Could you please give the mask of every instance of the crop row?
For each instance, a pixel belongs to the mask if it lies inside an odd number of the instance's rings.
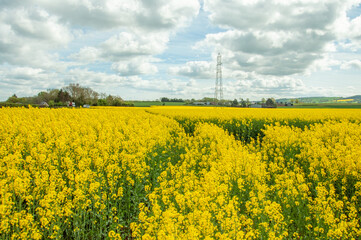
[[[296,239],[357,239],[361,237],[360,223],[361,215],[361,133],[359,112],[349,110],[324,112],[300,111],[287,112],[257,111],[243,112],[239,110],[179,107],[169,108],[134,109],[128,108],[70,109],[4,108],[0,110],[0,239]]]

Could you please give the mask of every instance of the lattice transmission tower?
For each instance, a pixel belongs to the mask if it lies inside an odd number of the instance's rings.
[[[218,100],[219,101],[223,100],[223,90],[222,73],[222,66],[221,55],[222,54],[218,53],[217,60],[216,74],[215,91],[215,97],[214,95],[215,100],[215,104],[218,104]]]

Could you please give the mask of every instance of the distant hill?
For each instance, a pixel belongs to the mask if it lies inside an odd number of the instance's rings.
[[[356,96],[352,96],[345,98],[342,99],[354,99],[354,101],[361,102],[361,95],[354,95]]]
[[[275,101],[280,102],[295,102],[297,99],[299,103],[332,103],[336,101],[336,100],[343,99],[340,97],[303,97],[299,98],[286,98],[278,99]]]
[[[354,95],[356,96],[344,97],[311,97],[291,98],[283,98],[275,100],[279,103],[281,102],[285,103],[286,102],[296,102],[296,98],[297,99],[299,103],[312,103],[316,104],[325,103],[333,103],[340,102],[345,103],[346,100],[346,102],[355,103],[361,103],[361,95]]]

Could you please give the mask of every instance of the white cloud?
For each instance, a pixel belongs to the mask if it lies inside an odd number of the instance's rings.
[[[120,83],[125,79],[115,74],[109,74],[80,69],[66,70],[71,66],[79,66],[102,62],[107,63],[112,69],[102,69],[101,71],[113,70],[124,76],[132,76],[157,73],[158,69],[155,63],[159,61],[155,56],[164,52],[171,36],[175,34],[179,28],[187,26],[198,13],[200,8],[199,0],[187,0],[183,1],[171,0],[157,0],[153,1],[143,0],[126,1],[122,0],[15,0],[1,0],[0,5],[0,64],[9,69],[17,69],[24,72],[22,77],[17,78],[9,76],[3,81],[19,83],[24,87],[36,88],[45,84],[37,84],[35,78],[46,79],[55,86],[51,78],[61,79],[63,83],[71,81],[99,86],[106,83],[110,86],[114,82]],[[108,36],[112,33],[111,37],[101,43],[92,39],[85,39],[86,36]],[[32,76],[34,81],[32,85],[25,79]],[[42,73],[37,73],[33,69],[42,69]],[[68,52],[68,56],[63,54]]]
[[[331,86],[327,86],[321,87],[310,86],[301,79],[293,77],[277,77],[251,76],[257,78],[251,79],[244,79],[232,82],[228,82],[224,90],[224,94],[228,96],[233,96],[233,98],[248,98],[252,100],[259,100],[264,97],[265,98],[271,97],[278,98],[298,97],[317,96],[339,96],[352,94],[351,89],[346,92]]]
[[[99,61],[112,63],[112,69],[124,76],[129,76],[145,74],[154,74],[158,72],[157,67],[152,63],[160,61],[152,56],[163,52],[169,40],[169,37],[167,33],[150,34],[144,35],[138,32],[122,32],[113,36],[95,47],[84,47],[77,53],[70,56],[74,60],[79,61],[85,64]]]
[[[39,89],[61,87],[71,82],[77,82],[95,89],[114,94],[119,86],[125,95],[129,89],[160,93],[188,97],[212,96],[215,74],[216,58],[219,51],[223,57],[223,74],[225,91],[231,96],[237,96],[237,91],[252,94],[279,95],[308,93],[319,94],[329,91],[334,92],[331,87],[321,88],[306,86],[299,78],[317,71],[332,70],[337,66],[343,71],[354,68],[359,69],[361,65],[357,55],[361,47],[361,16],[348,19],[347,12],[350,8],[358,5],[361,0],[231,0],[227,1],[215,0],[132,0],[0,0],[0,71],[1,99],[14,89],[20,93],[32,93]],[[186,38],[201,39],[210,28],[209,34],[197,44],[192,53],[181,52],[187,47],[168,49]],[[201,3],[203,3],[213,27],[206,21],[203,12],[198,19],[202,19],[195,28],[185,29],[199,13]],[[172,74],[188,80],[170,79],[167,74]],[[169,66],[165,59],[170,59],[179,65]],[[340,50],[347,51],[348,56],[340,57]],[[205,53],[210,53],[213,61],[209,61]],[[188,61],[181,65],[179,56]],[[201,48],[206,51],[199,54]]]
[[[41,9],[35,8],[29,8],[27,9],[21,8],[19,9],[2,11],[1,16],[2,20],[2,24],[5,24],[10,27],[14,35],[23,37],[29,40],[34,40],[39,41],[43,44],[54,47],[54,46],[67,44],[72,38],[71,34],[66,26],[59,23],[57,17],[51,16],[45,11]]]
[[[77,26],[85,26],[97,29],[104,29],[117,27],[123,25],[127,25],[134,21],[134,15],[139,7],[139,1],[112,1],[108,0],[102,1],[96,1],[57,0],[48,1],[46,0],[35,0],[35,4],[37,4],[53,14],[59,16],[64,22],[68,22],[72,25]]]
[[[342,63],[343,64],[339,67],[344,70],[353,69],[361,69],[361,61],[359,59],[356,59],[354,60],[349,61]]]
[[[182,1],[172,0],[155,0],[151,1],[145,0],[134,0],[130,1],[122,0],[90,0],[86,1],[80,0],[54,0],[50,1],[44,0],[34,0],[33,2],[50,12],[60,17],[64,21],[76,26],[87,26],[96,29],[108,29],[122,27],[126,27],[151,30],[168,29],[172,29],[176,27],[183,26],[194,16],[198,14],[200,6],[198,0],[186,0]]]
[[[44,77],[40,77],[45,73],[42,69],[38,68],[22,67],[19,67],[11,69],[3,77],[10,79],[17,79],[26,81],[31,80],[36,76],[37,79],[42,78]]]
[[[153,56],[163,53],[166,49],[170,36],[176,32],[178,28],[183,27],[191,21],[198,13],[200,6],[198,0],[176,1],[168,1],[160,0],[156,1],[134,1],[135,6],[119,5],[119,9],[113,11],[123,11],[125,7],[127,12],[133,17],[127,18],[128,24],[119,23],[118,25],[122,30],[105,41],[95,46],[88,46],[81,48],[79,52],[71,55],[70,58],[86,64],[98,61],[108,62],[112,63],[112,69],[118,72],[123,76],[132,76],[146,74],[154,74],[158,72],[158,68],[153,63],[158,60]],[[113,5],[114,1],[104,1],[108,4]]]
[[[149,1],[137,0],[133,1],[95,0],[84,1],[80,0],[56,0],[48,1],[44,0],[22,1],[1,1],[2,10],[0,12],[0,49],[3,54],[0,60],[14,64],[18,63],[25,64],[26,60],[22,61],[14,55],[27,59],[31,51],[38,52],[40,58],[55,58],[49,51],[55,48],[65,47],[74,37],[70,29],[75,32],[75,29],[83,29],[89,27],[94,31],[105,29],[123,29],[123,31],[104,42],[100,47],[103,51],[100,57],[117,62],[119,57],[135,54],[147,55],[158,54],[164,50],[171,34],[178,28],[186,25],[197,15],[200,7],[198,0],[178,1],[174,0],[168,1],[163,0]],[[90,45],[80,50],[79,55],[72,55],[83,61],[94,58],[97,54]]]
[[[78,53],[75,53],[69,56],[69,58],[73,59],[82,63],[90,63],[95,62],[99,60],[101,54],[101,50],[97,48],[93,47],[82,47]]]
[[[152,59],[143,57],[137,57],[139,58],[134,58],[128,61],[123,61],[115,63],[113,63],[112,68],[114,70],[120,74],[122,76],[131,76],[145,74],[154,74],[158,72],[158,68],[153,64],[151,62],[156,60]]]
[[[295,31],[309,28],[322,30],[328,28],[339,16],[341,12],[339,8],[345,8],[346,5],[349,6],[351,1],[327,0],[320,0],[316,1],[308,0],[290,0],[286,1],[274,0],[256,0],[252,1],[246,0],[233,0],[225,2],[221,0],[204,0],[204,7],[206,11],[210,12],[210,18],[215,24],[224,26],[229,28],[233,28],[241,30],[256,29]]]
[[[256,75],[252,74],[247,78],[238,80],[234,82],[231,82],[229,87],[235,91],[245,94],[250,93],[248,92],[268,93],[268,94],[277,92],[278,94],[283,93],[289,94],[293,92],[299,91],[303,91],[305,87],[304,83],[301,79],[290,77],[265,77],[260,75]]]
[[[169,33],[165,32],[157,33],[149,33],[145,34],[141,32],[123,31],[111,37],[105,41],[96,46],[87,46],[80,49],[80,51],[69,56],[72,59],[79,61],[83,63],[89,63],[99,61],[111,62],[128,61],[134,59],[139,59],[139,57],[144,57],[149,58],[150,56],[159,54],[163,52],[166,48],[167,44],[169,40]]]
[[[5,98],[10,97],[14,93],[18,94],[18,96],[31,96],[36,94],[40,91],[56,87],[62,87],[63,85],[62,79],[55,73],[40,68],[22,67],[1,67],[0,70],[0,90],[1,88],[0,95]]]
[[[361,39],[361,16],[360,16],[356,18],[355,18],[352,20],[351,20],[348,31],[349,37],[352,39],[357,39],[359,42]]]
[[[109,74],[101,72],[96,72],[86,69],[77,68],[69,70],[67,77],[68,81],[75,83],[80,83],[83,85],[88,86],[92,86],[96,88],[98,87],[102,87],[106,86],[110,88],[116,86],[124,86],[127,81],[127,79],[123,77],[119,76],[115,74]]]
[[[262,75],[283,76],[306,73],[311,69],[317,69],[320,61],[325,58],[325,53],[336,50],[332,42],[347,36],[340,34],[340,26],[342,21],[347,22],[346,11],[359,1],[319,0],[320,1],[296,0],[285,1],[273,0],[236,1],[204,0],[204,7],[210,14],[210,18],[213,23],[226,29],[225,32],[210,34],[202,41],[197,44],[197,48],[215,48],[214,52],[221,52],[226,62],[235,70],[242,70],[248,72],[255,72]],[[358,28],[357,32],[361,32],[357,18],[351,21],[349,29]]]
[[[72,33],[67,27],[59,23],[57,18],[49,15],[48,13],[43,10],[36,8],[19,8],[17,9],[2,9],[0,12],[0,63],[6,63],[18,65],[37,67],[57,68],[56,63],[57,55],[49,52],[69,43],[72,39]]]
[[[198,46],[213,46],[224,55],[224,61],[234,66],[235,69],[240,69],[248,71],[254,71],[260,74],[267,75],[273,75],[277,76],[290,75],[298,73],[303,73],[315,60],[323,57],[323,52],[327,42],[332,39],[329,34],[320,35],[312,31],[290,33],[282,32],[262,32],[260,31],[246,32],[235,30],[230,30],[226,32],[215,34],[209,34],[203,42]]]
[[[213,64],[209,62],[205,61],[190,61],[192,62],[188,62],[183,66],[170,67],[169,70],[170,73],[175,75],[188,77],[198,79],[206,79],[213,78],[214,76],[215,67],[213,67]]]
[[[169,37],[167,33],[151,33],[145,34],[140,32],[140,33],[123,32],[112,37],[100,45],[101,52],[100,57],[106,60],[115,61],[132,57],[152,55],[158,54],[164,51],[169,40]]]
[[[133,89],[149,91],[155,91],[172,94],[181,94],[193,88],[195,83],[193,80],[185,81],[177,79],[167,79],[169,80],[159,79],[155,80],[151,79],[144,79],[138,76],[121,76],[114,74],[109,74],[96,72],[86,69],[75,68],[69,71],[67,78],[71,80],[71,82],[77,83],[81,83],[85,86],[93,86],[95,90],[104,89],[116,88],[126,95],[126,89],[133,88]]]

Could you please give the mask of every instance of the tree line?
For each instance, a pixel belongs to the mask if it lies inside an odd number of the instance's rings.
[[[161,102],[185,102],[185,100],[178,98],[180,99],[176,98],[172,98],[162,97],[161,100]]]
[[[253,104],[251,102],[248,98],[246,99],[240,98],[239,100],[235,99],[233,101],[231,100],[224,100],[226,99],[220,100],[216,100],[215,98],[205,97],[201,99],[198,100],[194,99],[189,99],[173,98],[163,97],[159,99],[161,100],[160,101],[164,103],[169,102],[183,102],[187,105],[191,105],[198,102],[202,102],[206,103],[235,107],[249,107]],[[257,104],[261,105],[263,107],[270,108],[277,107],[276,99],[272,98],[262,98],[262,100],[257,102]]]
[[[60,89],[50,89],[46,91],[40,91],[37,95],[30,97],[26,97],[18,98],[15,94],[7,99],[8,100],[4,103],[10,105],[41,105],[45,103],[50,107],[58,107],[69,106],[69,103],[75,103],[75,106],[82,106],[86,105],[93,106],[133,106],[133,103],[129,103],[124,101],[121,97],[117,96],[107,95],[103,93],[100,94],[88,87],[83,87],[78,84],[70,84]]]

